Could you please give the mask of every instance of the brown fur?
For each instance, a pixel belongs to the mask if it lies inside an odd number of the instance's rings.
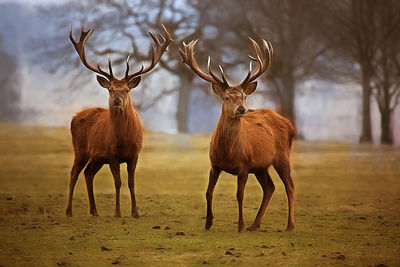
[[[194,56],[197,39],[187,44],[183,41],[183,49],[179,49],[184,64],[188,65],[199,77],[211,83],[214,93],[223,100],[221,117],[211,139],[210,150],[211,169],[206,196],[207,200],[207,218],[205,228],[209,229],[213,223],[212,202],[214,189],[221,170],[238,176],[237,197],[239,210],[238,231],[242,231],[244,226],[243,215],[243,203],[244,191],[249,173],[254,173],[264,192],[263,199],[256,218],[251,226],[246,230],[254,230],[260,227],[261,221],[275,188],[267,169],[273,165],[284,183],[288,200],[289,211],[287,231],[294,229],[294,186],[290,172],[290,150],[294,133],[294,129],[291,123],[286,119],[269,109],[246,112],[245,104],[247,95],[252,94],[256,89],[258,83],[254,81],[268,69],[273,53],[273,49],[270,42],[262,39],[262,49],[254,40],[249,37],[257,56],[250,58],[258,64],[253,72],[251,62],[246,78],[237,86],[230,86],[221,66],[219,66],[221,73],[221,79],[213,72],[210,63],[210,57],[208,61],[208,74],[201,70]]]
[[[288,120],[269,109],[254,110],[248,111],[244,115],[235,117],[235,111],[239,105],[244,106],[245,96],[241,88],[231,88],[224,91],[221,97],[224,101],[221,117],[212,137],[210,145],[210,158],[212,167],[210,173],[210,180],[206,195],[207,201],[207,213],[206,230],[211,227],[213,218],[212,209],[212,195],[220,172],[224,171],[238,176],[238,186],[237,195],[239,207],[238,231],[243,231],[244,225],[242,207],[245,186],[247,181],[248,173],[254,173],[264,192],[263,200],[254,222],[247,230],[254,230],[259,228],[263,217],[275,187],[268,172],[268,168],[273,164],[285,185],[289,204],[289,213],[287,230],[294,229],[293,201],[294,185],[290,173],[290,153],[292,141],[295,133],[294,128]]]
[[[154,68],[172,40],[171,36],[162,24],[165,35],[149,33],[155,43],[152,47],[152,57],[151,64],[146,67],[142,66],[140,71],[129,74],[129,55],[126,61],[127,66],[124,79],[119,80],[113,76],[111,60],[108,56],[109,74],[101,69],[99,65],[95,66],[87,62],[84,47],[87,40],[92,33],[93,29],[85,31],[83,27],[78,42],[73,37],[71,24],[69,37],[77,52],[83,64],[89,69],[101,75],[97,77],[98,83],[109,91],[109,109],[99,108],[91,108],[77,113],[73,118],[71,124],[71,132],[75,155],[74,164],[72,168],[69,186],[68,204],[66,210],[66,216],[72,216],[72,202],[73,192],[80,172],[86,166],[84,171],[90,207],[90,214],[96,216],[98,215],[95,203],[93,189],[93,180],[95,175],[104,164],[109,164],[114,180],[116,192],[116,199],[115,216],[120,218],[120,189],[121,185],[120,168],[120,163],[127,163],[128,179],[128,185],[130,190],[132,207],[131,213],[132,217],[138,218],[134,189],[134,176],[139,153],[142,147],[143,129],[138,115],[133,107],[129,94],[130,90],[140,83],[141,75],[150,71]]]
[[[210,148],[210,158],[213,166],[226,170],[231,170],[230,173],[237,174],[244,168],[253,173],[260,169],[268,167],[277,159],[290,157],[290,149],[292,140],[294,133],[294,129],[289,121],[273,111],[269,109],[263,109],[261,110],[251,111],[247,113],[240,119],[232,119],[227,116],[222,115],[218,124],[212,136]]]
[[[74,164],[71,171],[70,191],[66,213],[68,216],[72,216],[72,200],[73,190],[79,174],[86,164],[85,177],[88,192],[90,209],[90,214],[94,215],[98,215],[95,204],[93,192],[93,180],[94,176],[104,164],[109,164],[114,178],[116,191],[116,203],[115,216],[119,217],[121,216],[119,200],[119,193],[121,185],[121,181],[119,167],[120,163],[127,163],[128,173],[128,183],[131,194],[132,208],[131,216],[138,217],[134,191],[134,174],[139,153],[142,147],[143,131],[139,117],[132,105],[130,99],[129,94],[125,92],[124,107],[115,107],[110,103],[110,109],[98,108],[91,108],[78,112],[73,118],[71,124],[71,132],[75,155]]]
[[[210,153],[211,167],[208,187],[206,195],[207,203],[207,215],[205,227],[207,230],[212,226],[213,220],[212,205],[213,193],[221,171],[227,172],[238,176],[237,197],[239,210],[238,231],[242,231],[244,227],[243,212],[243,204],[244,190],[249,173],[254,173],[263,190],[263,199],[254,223],[246,230],[254,230],[260,227],[261,222],[275,188],[267,169],[273,164],[285,186],[288,200],[289,212],[287,230],[291,231],[294,227],[294,185],[290,173],[290,153],[294,130],[292,124],[286,119],[269,109],[246,112],[245,105],[246,97],[255,91],[257,84],[254,80],[267,70],[274,52],[270,42],[262,40],[262,49],[254,40],[250,38],[258,57],[251,57],[257,65],[253,73],[250,63],[248,75],[238,86],[230,86],[221,67],[221,79],[212,71],[209,58],[208,65],[208,74],[202,71],[196,61],[194,48],[197,41],[193,41],[188,44],[183,43],[183,49],[179,49],[183,62],[189,66],[199,77],[211,83],[214,93],[220,97],[223,101],[221,116],[218,124],[213,134],[210,145]]]

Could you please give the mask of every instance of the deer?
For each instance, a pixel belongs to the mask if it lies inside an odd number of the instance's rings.
[[[98,74],[96,78],[101,87],[109,90],[108,108],[94,107],[77,112],[72,118],[71,127],[72,141],[75,155],[70,177],[69,187],[68,202],[65,214],[70,217],[72,216],[72,201],[74,189],[80,173],[85,166],[84,173],[91,216],[98,216],[93,190],[93,183],[94,177],[104,164],[108,164],[114,179],[116,196],[115,205],[115,217],[121,217],[120,202],[120,190],[121,186],[120,163],[127,163],[128,182],[131,198],[131,217],[140,218],[136,207],[135,188],[135,171],[143,139],[143,129],[140,118],[133,105],[129,94],[130,90],[138,86],[141,80],[141,76],[154,68],[172,40],[171,36],[166,28],[162,25],[165,36],[159,34],[149,33],[155,44],[151,48],[152,55],[150,65],[144,67],[143,61],[138,71],[130,73],[129,68],[130,54],[126,59],[126,68],[125,77],[120,79],[113,76],[111,58],[108,54],[108,72],[102,69],[100,65],[96,67],[87,61],[85,54],[85,44],[94,29],[86,30],[82,28],[79,42],[73,38],[71,24],[69,33],[69,37],[84,66],[90,70]]]
[[[221,171],[237,176],[237,199],[239,212],[238,225],[238,232],[242,232],[244,228],[243,207],[244,190],[247,182],[249,173],[253,173],[261,186],[263,191],[263,198],[254,222],[245,230],[252,231],[259,229],[264,215],[274,191],[275,187],[268,170],[272,164],[284,184],[288,201],[288,222],[286,231],[294,230],[294,184],[290,172],[290,155],[292,142],[295,132],[293,125],[289,120],[269,109],[249,110],[245,108],[246,97],[254,92],[257,86],[256,79],[267,70],[272,58],[273,50],[270,42],[262,40],[262,47],[249,37],[256,53],[256,57],[249,56],[251,59],[248,73],[244,80],[238,85],[230,86],[222,68],[219,64],[220,76],[214,73],[210,65],[210,57],[208,57],[208,74],[200,68],[194,56],[195,52],[195,46],[198,40],[194,40],[187,44],[183,41],[183,48],[178,48],[184,63],[198,76],[211,84],[213,91],[222,101],[222,109],[218,124],[214,130],[211,139],[209,153],[211,164],[208,186],[206,191],[207,211],[205,229],[210,229],[213,223],[213,213],[212,209],[213,193]],[[255,61],[257,65],[253,73],[251,63]]]

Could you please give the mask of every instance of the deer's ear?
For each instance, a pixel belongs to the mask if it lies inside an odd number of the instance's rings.
[[[139,77],[136,77],[132,79],[128,82],[128,86],[130,90],[131,89],[137,87],[141,80],[141,76],[137,76]]]
[[[97,80],[101,86],[107,89],[111,88],[110,87],[110,82],[105,78],[101,76],[97,76],[97,78],[96,76]]]
[[[212,88],[215,94],[219,95],[217,96],[222,96],[225,91],[225,89],[219,85],[217,84],[212,83]]]
[[[244,88],[244,93],[247,95],[249,95],[254,92],[257,86],[257,82],[253,82],[249,84],[248,84],[246,88]]]

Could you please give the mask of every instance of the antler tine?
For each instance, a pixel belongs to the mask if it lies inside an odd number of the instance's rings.
[[[126,68],[125,77],[128,76],[129,72],[129,61],[131,56],[130,53],[127,57],[126,61],[126,65],[127,67]]]
[[[251,61],[250,64],[250,69],[246,77],[242,82],[240,85],[242,87],[246,87],[249,83],[253,81],[263,73],[265,72],[270,64],[272,56],[272,51],[273,51],[271,43],[268,41],[262,40],[263,47],[262,51],[259,45],[253,39],[249,37],[250,40],[255,50],[257,57],[255,58],[249,55],[250,59],[257,62],[257,65],[255,70],[253,74],[251,68]]]
[[[150,32],[149,33],[149,34],[153,40],[157,45],[161,45],[161,44],[156,34],[154,34]]]
[[[111,55],[107,54],[108,61],[109,73],[110,71],[109,79],[114,79],[112,68],[112,66],[110,56]],[[97,65],[97,66],[97,68],[103,73],[108,73],[106,72],[101,68],[100,64]]]
[[[111,76],[112,77],[113,77],[113,73],[112,68],[111,59],[109,54],[107,54],[108,62],[109,72]]]
[[[166,50],[169,44],[173,41],[171,36],[170,34],[164,26],[165,25],[161,25],[165,34],[165,38],[160,34],[157,35],[150,32],[149,33],[154,42],[155,42],[156,46],[152,45],[151,48],[151,63],[148,67],[144,67],[143,62],[139,71],[135,72],[136,73],[129,74],[126,71],[125,80],[131,80],[133,77],[144,74],[144,73],[148,72],[153,69],[158,62],[161,57]],[[157,36],[161,36],[163,43],[161,43],[159,38]]]
[[[254,61],[256,61],[258,60],[254,57],[250,55],[248,55],[249,58]]]
[[[251,41],[254,48],[256,52],[256,59],[257,65],[254,74],[257,74],[262,68],[264,62],[263,61],[263,56],[260,48],[257,42],[256,42],[251,38],[249,36],[250,41]],[[252,75],[251,74],[249,81],[250,83],[251,81]]]
[[[113,79],[112,71],[111,75],[104,71],[97,64],[97,68],[89,63],[86,58],[84,49],[86,41],[90,36],[93,33],[94,29],[90,29],[86,31],[84,29],[82,26],[81,33],[78,43],[73,37],[72,30],[72,25],[71,23],[69,33],[69,37],[83,64],[89,69],[97,73],[106,77],[110,80]],[[111,66],[110,65],[110,69],[111,71]]]
[[[252,72],[252,61],[250,61],[248,74],[247,75],[241,84],[241,85],[244,84],[242,85],[246,84]],[[249,57],[253,60],[257,61],[258,60],[249,55]]]
[[[223,81],[215,74],[213,72],[211,68],[211,66],[212,65],[208,64],[208,70],[211,76],[215,81],[214,83],[220,84],[225,86],[229,87],[228,83],[227,82],[224,77],[223,77]],[[220,72],[222,72],[222,76],[225,76],[223,74],[223,70]],[[207,63],[210,63],[210,59],[209,62]],[[222,69],[221,66],[220,69]]]
[[[205,80],[210,82],[214,82],[212,78],[208,75],[203,72],[198,66],[195,59],[194,58],[194,52],[193,50],[195,45],[198,40],[193,40],[188,44],[186,44],[183,40],[183,45],[184,51],[180,48],[179,47],[179,51],[184,63],[190,67],[197,75]]]
[[[166,40],[163,35],[162,35],[158,33],[157,36],[161,38],[163,40],[163,44]]]
[[[193,40],[188,44],[187,45],[184,41],[183,43],[183,47],[184,51],[180,48],[179,47],[179,51],[183,60],[183,62],[191,68],[193,72],[203,79],[214,84],[218,84],[225,87],[229,87],[228,83],[225,77],[222,67],[220,67],[221,72],[223,81],[216,75],[211,71],[210,57],[208,57],[207,69],[208,69],[209,74],[207,74],[201,70],[194,56],[195,53],[194,48],[198,40]]]
[[[260,48],[257,42],[251,38],[249,36],[250,41],[251,41],[254,48],[256,52],[257,57],[258,56],[262,55],[261,49]]]
[[[172,38],[171,34],[169,33],[163,24],[161,24],[162,28],[167,39],[173,41]]]
[[[262,42],[263,40],[263,48],[266,54],[268,54],[268,66],[265,68],[267,69],[271,63],[273,54],[273,48],[271,43],[270,42],[263,39]]]
[[[267,49],[269,50],[270,58],[269,60],[271,61],[273,54],[273,48],[271,43],[267,40],[267,41],[263,39],[264,50]],[[265,46],[266,44],[267,46],[267,47]]]
[[[213,73],[211,68],[209,65],[208,70],[211,76],[214,80],[215,81],[214,83],[220,84],[224,84],[225,86],[225,83],[219,79],[219,77],[215,74]]]
[[[225,76],[225,74],[221,65],[219,65],[219,67],[223,81],[225,85],[229,87],[229,85]]]

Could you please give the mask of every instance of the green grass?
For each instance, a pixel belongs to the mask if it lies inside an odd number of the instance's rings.
[[[123,180],[121,200],[122,218],[114,218],[114,183],[107,165],[95,177],[94,184],[97,208],[101,217],[89,217],[86,189],[83,176],[79,178],[74,195],[73,208],[74,218],[64,217],[67,188],[73,155],[69,131],[65,128],[27,127],[1,124],[0,132],[0,266],[65,266],[110,265],[114,262],[120,265],[223,265],[320,265],[400,265],[400,147],[319,142],[296,142],[293,149],[292,170],[296,185],[295,232],[286,233],[287,211],[286,197],[282,183],[274,170],[270,169],[276,188],[260,231],[237,233],[236,177],[225,174],[221,176],[214,195],[214,226],[208,231],[204,230],[205,217],[205,191],[208,181],[209,161],[208,156],[209,136],[197,135],[171,135],[151,133],[146,135],[136,174],[136,192],[140,219],[130,219],[130,199],[127,185],[125,165],[121,165]],[[255,178],[251,174],[245,191],[244,212],[246,226],[251,225],[261,201],[262,191]],[[151,229],[158,225],[162,229]],[[175,235],[181,231],[185,235]],[[225,254],[229,250],[233,255]]]

